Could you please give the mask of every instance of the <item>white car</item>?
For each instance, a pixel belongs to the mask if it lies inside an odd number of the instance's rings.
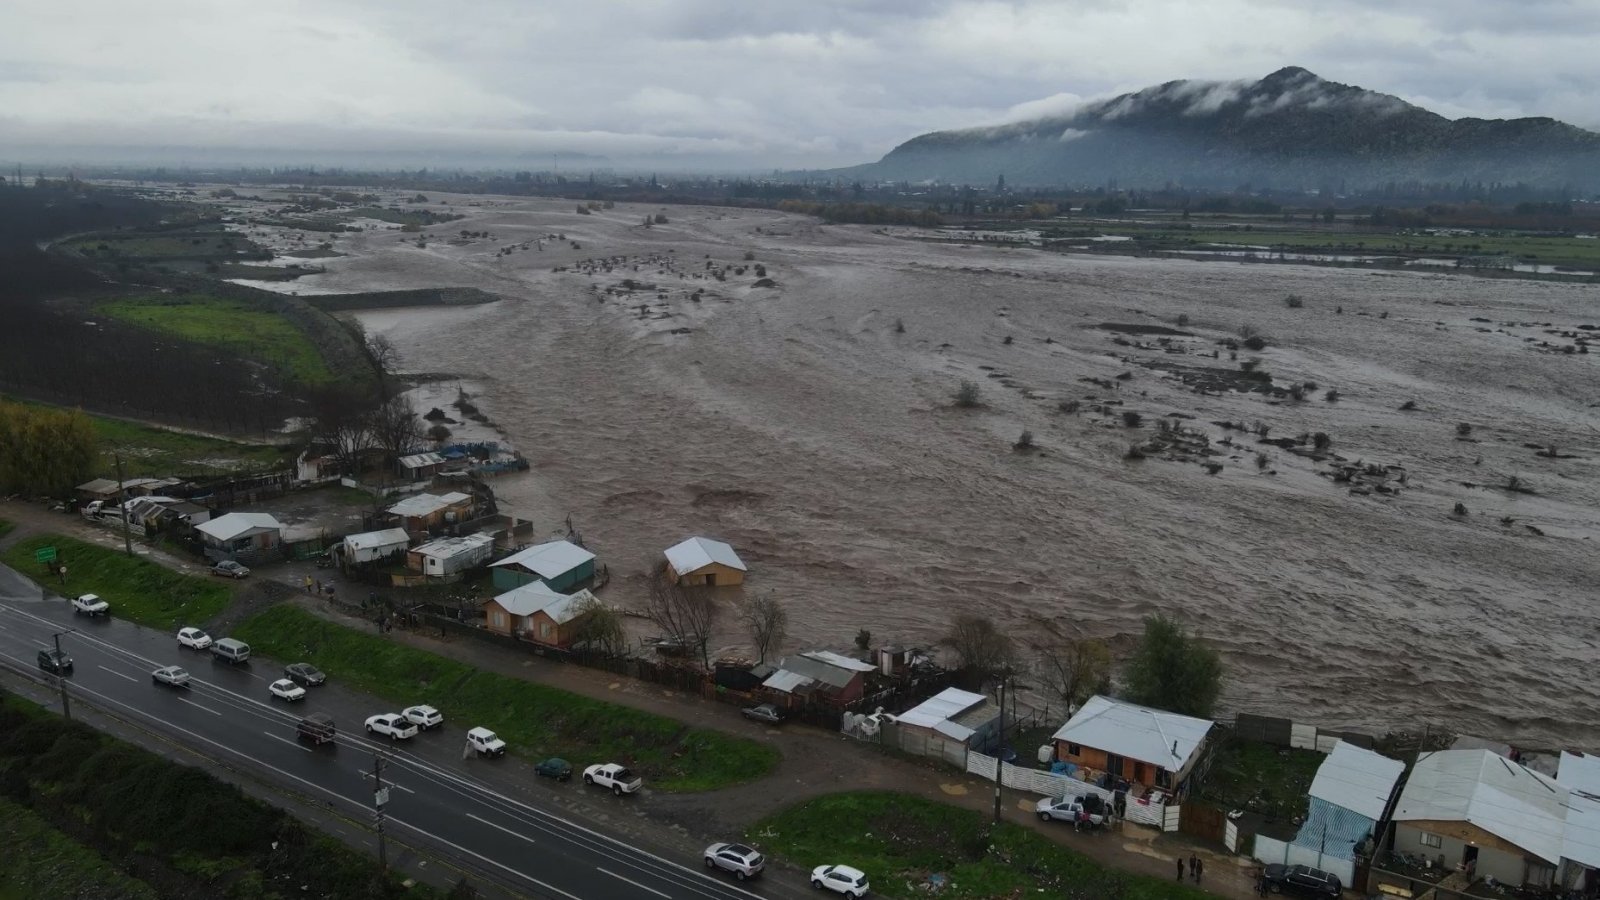
[[[474,727],[468,731],[468,745],[480,757],[486,756],[497,757],[504,755],[507,745],[493,732],[483,727]],[[570,775],[570,766],[567,771]]]
[[[394,741],[413,738],[418,732],[418,727],[399,714],[380,714],[365,719],[365,727],[367,732],[388,736]]]
[[[193,627],[186,627],[179,630],[177,637],[178,642],[181,647],[197,650],[204,650],[210,647],[213,641],[211,637],[201,629]]]
[[[279,679],[269,683],[269,692],[272,698],[293,702],[304,699],[306,695],[306,690],[289,679]]]
[[[72,601],[72,605],[76,613],[92,616],[99,616],[108,614],[110,604],[92,593],[79,596]]]
[[[642,778],[620,764],[595,764],[585,769],[583,777],[585,783],[609,788],[617,795],[635,793],[642,787]]]
[[[864,872],[849,866],[836,865],[834,866],[819,866],[811,873],[811,883],[814,888],[821,889],[826,888],[853,898],[865,897],[869,890],[868,880]]]
[[[442,725],[444,716],[436,709],[427,705],[418,705],[404,709],[401,715],[409,722],[417,726],[424,731],[433,729]]]
[[[167,666],[155,670],[152,674],[153,683],[164,684],[175,687],[188,687],[190,680],[190,674],[180,666]]]

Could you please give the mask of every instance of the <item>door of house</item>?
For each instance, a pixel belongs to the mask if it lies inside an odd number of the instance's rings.
[[[1469,874],[1469,878],[1475,868],[1475,864],[1479,854],[1479,847],[1470,844],[1464,845],[1462,864],[1463,870]]]
[[[704,583],[708,586],[715,586],[715,579],[716,577],[714,573],[706,574]]]
[[[1137,783],[1142,784],[1146,783],[1146,767],[1144,763],[1136,761],[1133,766],[1133,773],[1132,780]]]
[[[1108,753],[1106,759],[1106,770],[1113,775],[1119,778],[1124,777],[1124,758],[1118,755]]]

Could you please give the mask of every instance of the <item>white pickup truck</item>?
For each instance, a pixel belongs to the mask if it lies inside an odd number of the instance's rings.
[[[93,593],[79,596],[72,601],[73,610],[77,613],[92,616],[100,616],[107,615],[109,611],[109,604]]]
[[[396,741],[415,737],[418,732],[418,727],[399,714],[380,714],[368,718],[365,722],[365,728],[368,733],[374,733],[387,736]]]
[[[638,791],[642,785],[642,778],[620,764],[596,764],[588,767],[584,772],[583,779],[586,784],[609,788],[617,795],[630,794]]]

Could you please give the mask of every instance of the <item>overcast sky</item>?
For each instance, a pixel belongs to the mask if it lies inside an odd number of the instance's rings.
[[[1256,79],[1286,65],[1401,97],[1452,117],[1548,115],[1588,127],[1600,126],[1600,0],[1109,0],[1000,3],[957,0],[299,0],[0,0],[0,160],[340,163],[549,166],[741,170],[845,165],[874,160],[901,141],[931,130],[996,123],[1066,109],[1076,103],[1175,79]]]

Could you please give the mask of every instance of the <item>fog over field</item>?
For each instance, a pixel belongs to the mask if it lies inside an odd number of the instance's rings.
[[[409,371],[455,373],[481,394],[475,401],[533,461],[531,473],[495,481],[503,505],[552,530],[569,514],[616,576],[607,598],[631,603],[661,549],[692,533],[729,540],[753,568],[747,591],[772,591],[789,605],[791,646],[847,648],[860,627],[882,640],[931,643],[956,612],[983,612],[1025,644],[1046,619],[1127,648],[1147,613],[1170,612],[1222,648],[1229,671],[1223,706],[1329,725],[1372,728],[1426,722],[1538,744],[1600,740],[1600,696],[1596,696],[1600,355],[1561,352],[1600,320],[1595,287],[1405,272],[1050,254],[1031,250],[940,244],[762,211],[620,206],[579,216],[569,201],[447,199],[468,218],[433,228],[424,248],[396,230],[343,237],[326,273],[277,287],[304,293],[471,285],[506,298],[484,307],[365,311],[358,319],[396,344]],[[1196,393],[1187,383],[1256,357],[1276,386],[1315,381],[1302,403],[1257,392]],[[1125,460],[1130,443],[1150,440],[1169,413],[1181,427],[1205,430],[1216,456]],[[1213,422],[1264,423],[1272,440],[1325,431],[1337,456],[1380,473],[1336,482],[1337,459],[1316,460]],[[1260,353],[1219,347],[1247,325],[1268,338]],[[981,384],[981,408],[957,409],[950,398],[963,379]],[[739,651],[745,639],[728,614],[719,648]],[[1144,334],[1100,325],[1163,326],[1186,334]],[[460,230],[489,231],[494,238],[451,242]],[[760,262],[776,286],[755,288],[755,271]],[[1040,451],[1012,449],[1027,428]],[[646,229],[639,223],[657,211],[671,221]],[[617,291],[625,278],[658,290]],[[1122,411],[1140,413],[1141,428],[1125,427]]]

